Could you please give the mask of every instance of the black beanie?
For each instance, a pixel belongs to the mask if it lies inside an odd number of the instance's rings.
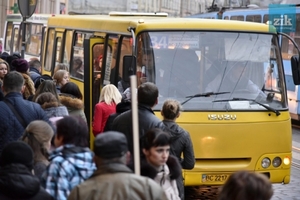
[[[13,141],[15,142],[11,142],[5,145],[2,151],[0,161],[1,166],[5,166],[11,164],[22,164],[26,166],[29,170],[32,170],[33,168],[33,152],[30,146],[27,144],[23,142],[19,141]]]

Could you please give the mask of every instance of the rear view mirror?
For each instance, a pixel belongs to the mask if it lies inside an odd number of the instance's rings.
[[[299,56],[297,55],[295,55],[291,57],[291,67],[292,71],[293,79],[295,85],[300,85],[300,71],[299,66],[300,62],[299,61]]]
[[[124,81],[129,82],[129,78],[130,76],[135,74],[136,70],[136,57],[131,55],[127,55],[123,57],[123,75],[122,77]]]

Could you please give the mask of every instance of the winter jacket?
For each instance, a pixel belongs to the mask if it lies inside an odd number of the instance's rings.
[[[191,139],[189,133],[180,127],[176,122],[172,121],[163,120],[164,125],[166,126],[165,131],[169,132],[170,133],[172,138],[172,142],[170,150],[170,154],[175,156],[180,162],[182,168],[185,169],[193,169],[195,164],[195,160],[193,147]],[[181,199],[184,199],[184,188],[183,179],[182,175],[175,180],[177,181],[177,185]]]
[[[110,114],[112,114],[116,112],[116,105],[117,104],[113,103],[110,105],[109,105],[104,102],[101,102],[97,104],[96,103],[95,108],[93,122],[92,129],[93,127],[93,133],[95,137],[98,134],[103,132],[108,118]]]
[[[141,175],[144,176],[151,178],[161,186],[165,192],[169,200],[180,200],[180,195],[177,186],[176,179],[181,176],[181,167],[178,161],[175,157],[171,156],[169,156],[169,157],[166,164],[162,167],[161,171],[157,171],[154,167],[147,162],[146,159],[142,159],[141,164]]]
[[[142,145],[142,144],[141,140],[147,131],[153,128],[164,128],[164,125],[160,119],[156,117],[154,113],[151,108],[145,105],[139,103],[138,108],[139,130],[140,146],[142,150]],[[133,133],[132,122],[132,111],[130,110],[119,115],[113,122],[113,130],[118,131],[124,133],[127,138],[129,150],[132,155],[133,155],[133,136],[132,131]],[[140,155],[143,155],[142,151]]]
[[[62,104],[67,107],[68,111],[70,116],[78,116],[82,118],[86,123],[87,120],[84,111],[84,104],[82,100],[75,97],[75,96],[68,94],[61,93],[60,92],[59,97],[61,104]]]
[[[34,83],[35,84],[37,79],[39,79],[37,78],[41,76],[41,75],[38,70],[39,69],[33,68],[35,67],[30,67],[30,72],[29,70],[30,77]]]
[[[39,179],[33,175],[27,167],[21,164],[11,164],[6,166],[5,166],[0,169],[0,199],[3,200],[54,200],[54,198],[43,189],[40,185]]]
[[[41,183],[45,190],[50,194],[56,199],[63,200],[67,199],[70,192],[73,188],[87,179],[91,176],[96,169],[96,167],[93,161],[93,153],[87,148],[79,147],[72,145],[68,144],[57,148],[51,153],[49,157],[50,163],[47,168],[41,179]]]
[[[106,122],[106,124],[104,128],[104,131],[108,131],[113,130],[113,123],[114,119],[122,113],[127,111],[131,109],[131,102],[127,101],[125,102],[119,102],[121,103],[117,104],[116,109],[116,113],[111,114],[108,118]]]
[[[172,142],[171,146],[170,153],[178,158],[180,162],[183,169],[192,169],[194,168],[195,160],[193,146],[189,133],[180,127],[176,122],[172,121],[163,120],[164,125],[166,126],[165,131],[166,131],[170,133],[172,138]],[[183,158],[181,158],[181,155],[183,155]]]
[[[56,107],[52,107],[46,108],[44,110],[46,114],[49,118],[55,117],[59,117],[68,116],[69,114],[67,108],[64,106],[60,106]]]
[[[101,165],[97,170],[90,178],[81,184],[75,187],[68,198],[70,200],[121,200],[167,200],[165,193],[159,185],[149,178],[144,177],[133,174],[131,170],[123,164],[117,163],[110,163],[112,164]]]
[[[0,101],[0,122],[1,120],[0,127],[0,153],[4,145],[9,142],[18,140],[22,135],[24,131],[25,127],[21,124],[13,112],[4,101]],[[30,101],[24,100],[21,93],[15,92],[9,92],[5,97],[12,105],[18,113],[23,120],[26,126],[31,122],[35,120],[43,120],[51,124],[46,114],[39,104]]]

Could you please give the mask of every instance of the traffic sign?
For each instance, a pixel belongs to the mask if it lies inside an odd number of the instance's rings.
[[[37,0],[18,0],[18,5],[20,12],[23,17],[28,18],[32,16],[32,15],[35,11],[37,3]]]

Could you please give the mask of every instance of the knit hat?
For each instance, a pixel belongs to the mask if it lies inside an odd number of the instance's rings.
[[[11,142],[5,145],[2,151],[0,159],[0,164],[1,166],[5,166],[11,164],[22,164],[26,166],[29,170],[32,170],[33,168],[33,152],[30,146],[24,142],[18,141],[13,141],[15,142]]]
[[[29,68],[29,64],[28,63],[25,59],[20,58],[18,59],[13,60],[11,64],[15,69],[17,71],[21,73],[25,73],[27,72]]]
[[[119,132],[113,131],[109,131],[102,133],[97,135],[97,136],[94,141],[94,152],[96,156],[109,159],[121,157],[128,151],[128,147],[127,140],[124,134]]]

